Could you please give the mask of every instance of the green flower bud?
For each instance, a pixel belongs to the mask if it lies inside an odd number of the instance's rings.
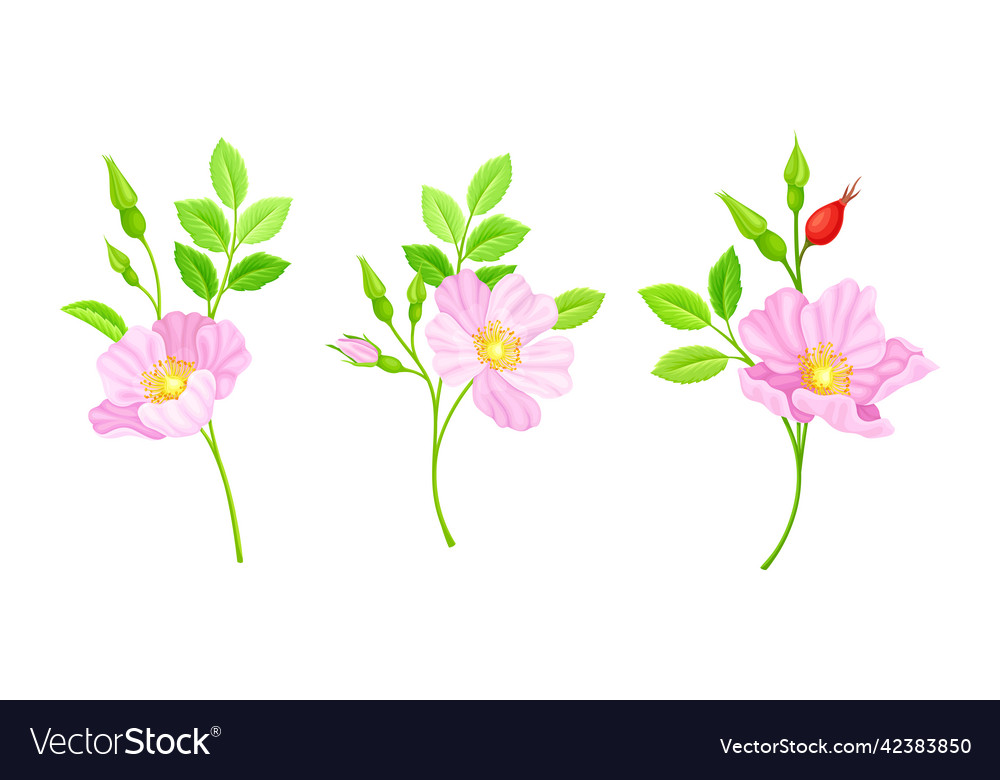
[[[769,230],[767,230],[754,240],[762,255],[769,260],[777,262],[785,261],[787,253],[787,247],[783,239],[775,233]]]
[[[139,279],[135,270],[128,266],[121,274],[128,285],[135,287],[139,286]]]
[[[146,228],[146,223],[143,215],[135,206],[125,209],[120,212],[121,218],[121,223],[124,231],[128,236],[138,239],[143,236]]]
[[[716,193],[727,206],[739,231],[745,238],[754,239],[763,234],[767,228],[767,223],[764,218],[724,192]]]
[[[802,187],[792,184],[788,184],[787,203],[789,207],[793,212],[798,213],[801,209],[804,203],[804,190]]]
[[[418,271],[407,290],[407,299],[412,304],[420,304],[426,299],[427,295],[425,286],[422,278],[422,274]]]
[[[362,267],[364,294],[370,299],[376,299],[385,296],[386,288],[367,262],[363,256],[357,256],[360,262]]]
[[[380,355],[377,362],[377,366],[388,373],[398,373],[406,370],[401,361],[394,357],[384,355]]]
[[[137,195],[120,171],[111,157],[103,156],[108,168],[110,184],[110,199],[115,208],[122,210],[134,207],[137,203]]]
[[[415,325],[422,318],[422,303],[411,303],[408,312],[409,321]]]
[[[791,154],[784,170],[784,179],[787,184],[801,188],[805,186],[809,180],[810,172],[807,162],[798,144],[796,134],[794,145]],[[799,209],[792,209],[796,211]]]
[[[118,273],[122,273],[130,267],[130,260],[127,255],[111,245],[105,237],[110,265],[113,270]]]
[[[385,323],[390,323],[393,315],[393,306],[385,296],[373,298],[372,303],[374,313],[377,319]]]

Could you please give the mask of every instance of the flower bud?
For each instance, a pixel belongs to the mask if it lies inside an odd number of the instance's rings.
[[[418,271],[407,290],[407,298],[410,304],[420,304],[426,299],[427,295],[425,286],[422,278],[422,274]]]
[[[412,324],[416,324],[422,318],[422,303],[413,303],[409,305],[408,316],[409,320]]]
[[[146,227],[146,223],[143,215],[135,206],[125,209],[120,212],[121,218],[121,223],[124,231],[128,236],[138,239],[143,237]]]
[[[128,285],[135,287],[139,286],[139,279],[135,270],[128,266],[121,274]]]
[[[362,267],[364,294],[370,299],[375,299],[383,297],[386,291],[386,288],[367,262],[363,256],[357,256],[360,262]]]
[[[762,255],[771,261],[780,262],[786,259],[787,251],[787,247],[783,239],[775,233],[769,230],[765,230],[755,241]]]
[[[810,176],[810,171],[805,158],[798,144],[796,134],[794,145],[791,154],[784,170],[784,179],[787,184],[802,188],[807,184]]]
[[[767,223],[764,218],[724,192],[716,193],[727,206],[739,231],[745,238],[754,239],[763,234],[767,228]]]
[[[111,245],[105,237],[110,265],[113,270],[118,273],[122,273],[130,267],[130,260],[127,255]]]
[[[383,355],[378,358],[377,366],[388,373],[398,373],[406,370],[401,361],[394,357]]]
[[[350,362],[354,365],[362,367],[371,367],[376,365],[381,355],[380,349],[366,338],[359,338],[355,336],[350,336],[345,334],[346,338],[339,339],[336,345],[326,345],[344,354],[349,360],[343,362]]]
[[[372,303],[374,313],[377,319],[385,323],[390,323],[393,315],[393,308],[391,302],[384,296],[373,298]]]
[[[110,191],[110,199],[115,208],[122,210],[134,207],[137,203],[137,195],[120,171],[111,157],[104,156],[109,173]]]

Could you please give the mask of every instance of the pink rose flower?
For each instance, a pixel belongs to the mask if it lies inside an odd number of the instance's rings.
[[[522,276],[513,273],[499,280],[492,291],[469,269],[444,279],[434,295],[440,312],[426,328],[427,339],[435,353],[433,367],[447,385],[458,386],[473,382],[473,398],[477,407],[503,427],[523,431],[540,424],[541,409],[532,395],[550,399],[568,392],[573,385],[567,369],[575,356],[571,342],[562,335],[534,341],[540,335],[551,329],[559,317],[553,297],[533,293]]]
[[[365,340],[352,337],[338,339],[338,347],[334,347],[345,355],[352,361],[357,364],[366,366],[373,365],[377,362],[380,354],[378,349],[372,344]]]
[[[899,388],[922,378],[938,366],[924,357],[922,351],[901,338],[885,339],[884,329],[874,313],[876,291],[871,286],[861,290],[855,281],[847,279],[825,291],[816,303],[809,303],[804,294],[787,287],[766,298],[764,311],[754,310],[739,323],[739,333],[747,350],[762,359],[755,366],[739,370],[742,390],[748,399],[760,402],[773,413],[806,424],[817,414],[836,429],[872,438],[890,435],[894,429],[874,405]]]
[[[154,323],[151,330],[140,326],[132,327],[98,359],[97,365],[107,399],[90,411],[89,418],[96,432],[105,437],[135,435],[153,439],[187,436],[199,432],[212,418],[215,400],[226,398],[233,390],[237,376],[248,367],[251,358],[242,335],[230,321],[216,322],[202,314],[174,311]]]

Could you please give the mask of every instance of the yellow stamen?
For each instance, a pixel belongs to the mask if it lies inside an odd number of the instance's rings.
[[[180,361],[175,357],[171,356],[164,360],[158,361],[149,372],[143,372],[141,384],[145,389],[145,398],[150,402],[158,404],[176,399],[186,390],[188,379],[195,369],[195,362]]]
[[[521,339],[515,336],[513,331],[502,327],[500,321],[494,320],[479,328],[473,339],[479,361],[498,371],[508,370],[513,371],[521,362],[520,355]]]
[[[847,364],[842,352],[834,354],[832,343],[819,342],[817,347],[806,350],[805,355],[798,355],[802,386],[820,395],[850,395],[850,378],[853,373],[853,366]]]

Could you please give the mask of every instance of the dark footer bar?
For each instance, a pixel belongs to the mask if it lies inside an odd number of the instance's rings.
[[[681,771],[681,776],[736,776],[740,773],[766,771],[771,776],[820,776],[882,777],[891,772],[919,772],[942,777],[997,777],[1000,710],[997,702],[907,701],[778,701],[550,702],[142,701],[0,701],[0,774],[9,777],[220,777],[219,773],[249,769],[254,777],[291,777],[336,774],[348,777],[378,777],[432,773],[439,777],[559,777],[572,776],[645,777]]]

